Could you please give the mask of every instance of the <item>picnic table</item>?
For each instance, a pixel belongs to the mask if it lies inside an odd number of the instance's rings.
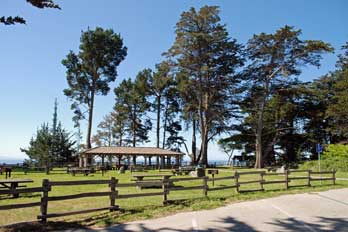
[[[174,175],[170,174],[137,174],[132,176],[137,179],[135,180],[138,181],[143,181],[145,177],[146,178],[150,178],[157,177],[162,179],[167,180]],[[154,179],[149,179],[152,180]]]
[[[85,176],[89,176],[87,175],[93,172],[93,169],[89,168],[69,168],[69,172],[72,176],[76,176],[74,175],[81,173],[79,174],[84,174]]]
[[[136,179],[132,181],[136,181],[137,183],[141,183],[152,182],[151,185],[152,186],[148,185],[147,187],[158,187],[162,186],[162,182],[159,181],[164,180],[170,180],[168,179],[174,175],[171,174],[137,174],[132,176]],[[158,181],[158,183],[154,183],[153,181]],[[141,189],[141,186],[138,186],[139,189]],[[169,183],[170,186],[173,183]],[[146,181],[145,179],[146,177]]]
[[[31,183],[34,181],[31,179],[1,179],[0,182],[1,188],[8,188],[10,190],[14,190],[19,187],[26,187],[24,186],[19,186],[20,183]],[[18,193],[14,193],[13,196],[15,198],[16,198],[20,195]]]
[[[173,168],[172,173],[176,175],[187,175],[191,172],[196,170],[197,169],[193,166],[182,166],[184,167],[180,167],[176,169],[174,169]]]

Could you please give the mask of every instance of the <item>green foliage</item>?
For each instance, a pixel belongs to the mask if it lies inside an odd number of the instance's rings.
[[[75,161],[75,157],[73,156],[75,152],[75,151],[74,147],[76,142],[72,139],[73,135],[65,129],[62,126],[61,122],[58,122],[56,129],[52,128],[52,148],[53,162],[58,163],[58,164],[71,162]]]
[[[162,148],[178,150],[184,141],[183,137],[178,135],[182,128],[177,115],[181,112],[177,88],[177,84],[171,71],[170,62],[164,61],[159,64],[157,63],[155,73],[148,69],[144,71],[142,76],[146,81],[146,87],[152,111],[156,114],[156,146],[160,148],[161,133],[162,131]]]
[[[30,3],[33,6],[41,9],[46,8],[50,8],[61,9],[58,5],[53,2],[53,0],[25,0],[28,2],[26,3]],[[1,17],[0,18],[0,24],[9,25],[17,24],[17,23],[21,24],[25,24],[26,23],[25,19],[19,16],[11,17],[13,16],[9,16],[7,17],[3,16]]]
[[[234,137],[232,135],[231,137],[223,138],[219,140],[218,139],[218,144],[219,148],[225,152],[227,154],[228,158],[227,165],[230,165],[234,154],[234,151],[241,150],[243,149],[243,144]]]
[[[49,127],[47,123],[45,123],[41,125],[41,126],[37,131],[35,136],[31,138],[28,149],[21,149],[21,151],[26,153],[29,157],[31,160],[35,160],[38,164],[40,166],[46,166],[47,169],[49,169],[49,166],[53,159],[52,149],[53,141],[53,137]]]
[[[330,124],[328,129],[330,132],[341,140],[348,140],[348,78],[348,43],[342,47],[343,53],[339,55],[339,59],[337,63],[338,70],[336,72],[332,73],[330,77],[333,81],[332,90],[332,94],[327,109],[326,114],[326,118]]]
[[[92,140],[95,145],[100,146],[123,146],[124,144],[124,137],[126,133],[126,130],[127,116],[125,107],[119,106],[118,106],[111,113],[105,116],[104,116],[103,120],[99,123],[97,133],[93,136]]]
[[[63,128],[61,123],[57,117],[57,101],[55,101],[54,108],[52,128],[47,123],[43,123],[39,129],[38,127],[36,134],[30,139],[29,146],[26,150],[21,148],[21,151],[27,154],[32,162],[37,163],[37,165],[46,167],[46,172],[49,173],[50,166],[55,163],[70,162],[74,161],[73,155],[75,151],[74,149],[75,141],[71,140],[72,135]]]
[[[323,159],[327,160],[332,159],[338,158],[339,159],[347,159],[348,161],[348,145],[338,144],[332,144],[328,145],[323,154]],[[348,166],[348,163],[347,164]]]
[[[144,78],[144,74],[149,71],[144,70],[137,75],[135,82],[130,79],[123,80],[119,86],[114,89],[116,97],[116,102],[114,108],[116,110],[122,110],[123,114],[127,115],[123,124],[126,136],[123,140],[125,145],[131,145],[135,147],[138,143],[143,143],[148,141],[148,134],[152,127],[152,124],[150,119],[146,117],[146,112],[148,112],[150,108],[150,104],[147,99],[146,79]]]
[[[59,164],[63,162],[70,162],[74,161],[73,155],[75,142],[71,140],[71,135],[63,129],[60,123],[58,125],[56,129],[50,128],[48,124],[44,122],[31,139],[29,143],[29,147],[25,149],[21,149],[21,151],[27,154],[31,160],[39,166],[45,166],[48,174],[51,165],[55,164]]]
[[[80,50],[76,55],[72,50],[62,62],[62,63],[67,69],[66,73],[68,85],[69,87],[64,90],[64,94],[71,99],[72,103],[71,107],[75,114],[73,119],[78,126],[80,120],[88,118],[88,126],[86,140],[87,148],[91,148],[91,134],[93,117],[94,101],[95,95],[107,95],[110,89],[109,87],[109,83],[115,81],[117,74],[117,67],[124,59],[127,54],[127,48],[123,46],[123,41],[120,35],[114,33],[112,29],[103,30],[105,29],[98,27],[94,30],[89,29],[85,32],[82,32]]]
[[[230,102],[232,93],[238,80],[235,75],[236,69],[242,65],[243,61],[240,55],[241,51],[241,45],[234,39],[230,39],[225,25],[220,22],[219,11],[219,7],[215,6],[204,6],[198,11],[194,8],[182,13],[180,19],[176,25],[176,38],[174,43],[166,54],[173,62],[174,68],[179,75],[178,81],[180,94],[182,97],[183,108],[192,124],[199,123],[199,131],[201,139],[200,154],[193,162],[201,162],[206,165],[208,160],[207,155],[208,143],[218,135],[226,131],[229,125],[232,114]]]
[[[348,42],[346,42],[342,47],[342,49],[343,53],[338,55],[338,59],[339,58],[336,64],[336,68],[337,67],[342,70],[347,69],[348,69]]]
[[[331,144],[326,147],[324,152],[322,156],[321,157],[321,169],[324,170],[333,170],[333,169],[337,171],[347,172],[348,170],[348,145],[338,144]],[[303,169],[311,169],[318,170],[319,166],[318,161],[308,161],[301,165],[300,168]]]
[[[263,167],[266,156],[262,153],[265,151],[265,124],[267,115],[267,111],[273,111],[278,119],[282,120],[282,114],[290,109],[292,103],[287,104],[280,109],[279,107],[271,107],[277,102],[271,103],[277,100],[273,97],[287,86],[291,86],[291,82],[293,82],[295,77],[301,74],[301,68],[306,65],[311,65],[319,67],[322,53],[332,52],[333,48],[328,44],[318,40],[302,40],[298,37],[301,35],[301,30],[296,30],[292,27],[286,25],[272,34],[261,33],[252,37],[247,44],[246,53],[249,61],[247,67],[243,70],[243,74],[247,88],[246,104],[242,106],[244,112],[248,114],[250,126],[255,135],[255,153],[256,157],[255,168]],[[273,136],[271,146],[274,146],[277,140],[277,136]],[[274,154],[274,147],[269,148]],[[279,122],[273,120],[274,124],[278,124]]]

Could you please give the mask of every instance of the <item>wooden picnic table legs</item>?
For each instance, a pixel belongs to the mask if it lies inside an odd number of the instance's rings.
[[[4,187],[1,188],[7,188],[12,191],[13,191],[18,187],[18,183],[11,183],[10,186],[5,184],[6,183],[2,183],[0,184]],[[17,194],[13,194],[13,196],[14,198],[18,198],[19,196],[18,192]]]
[[[10,186],[11,191],[15,191],[18,186],[18,183],[11,183],[11,188]],[[14,193],[13,196],[14,198],[18,198],[19,197],[19,193]]]

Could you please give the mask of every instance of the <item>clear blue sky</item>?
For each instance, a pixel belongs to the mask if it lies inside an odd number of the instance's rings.
[[[56,0],[63,10],[47,9],[43,10],[32,7],[23,0],[0,0],[0,16],[21,15],[27,20],[27,25],[5,26],[0,24],[0,161],[10,158],[25,158],[18,148],[27,146],[30,138],[42,122],[51,121],[54,99],[58,97],[59,105],[59,116],[65,127],[73,132],[72,113],[70,109],[70,104],[61,91],[66,87],[65,70],[60,62],[70,50],[78,50],[81,31],[98,26],[111,29],[121,34],[128,49],[128,55],[123,63],[119,67],[119,77],[112,87],[116,86],[122,79],[135,76],[137,72],[146,67],[153,68],[155,64],[162,60],[161,53],[167,50],[171,45],[174,39],[174,27],[181,13],[193,6],[197,8],[204,5],[217,5],[221,7],[221,14],[222,22],[226,23],[231,37],[236,38],[239,42],[244,43],[254,34],[265,32],[270,33],[287,24],[303,30],[302,39],[319,39],[331,43],[338,50],[343,43],[348,40],[347,14],[348,10],[348,1],[342,0],[308,0],[304,1],[300,0],[283,1],[277,0],[228,0],[222,1],[142,0]],[[311,80],[334,69],[337,54],[324,56],[321,69],[306,68],[299,79],[305,80]],[[111,110],[114,102],[114,95],[111,91],[107,97],[97,97],[95,111],[94,128],[104,115]],[[211,143],[209,159],[224,159],[225,155],[213,144]]]

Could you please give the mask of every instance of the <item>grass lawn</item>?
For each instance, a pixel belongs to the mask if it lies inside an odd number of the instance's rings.
[[[263,192],[241,193],[237,194],[235,189],[228,189],[208,192],[208,197],[204,197],[202,190],[196,190],[174,191],[168,195],[168,200],[174,200],[171,204],[162,207],[162,196],[147,197],[116,200],[116,203],[125,211],[121,212],[101,212],[49,219],[46,229],[61,227],[79,227],[90,226],[101,227],[132,220],[160,217],[178,212],[215,208],[226,204],[227,203],[265,198],[286,194],[301,193],[315,191],[322,191],[330,189],[348,187],[348,181],[337,180],[335,186],[331,185],[331,181],[317,181],[312,183],[312,187],[304,187],[294,188],[286,190],[284,184],[272,184],[263,186],[267,190]],[[116,176],[120,183],[127,183],[131,182],[132,174],[128,172],[124,174],[119,174],[115,171],[109,171],[103,177],[100,173],[92,174],[88,176],[79,175],[73,176],[65,173],[64,170],[55,170],[49,175],[41,173],[29,173],[26,175],[22,172],[13,172],[12,178],[30,178],[34,180],[34,183],[27,184],[28,187],[36,187],[41,186],[42,180],[47,178],[52,181],[85,180],[109,179]],[[109,206],[109,197],[94,197],[69,200],[48,202],[48,213],[56,213]],[[39,207],[0,211],[0,226],[15,223],[27,221],[35,221],[39,211]],[[65,186],[53,187],[48,196],[53,196],[66,195],[86,192],[109,191],[108,185],[85,185],[83,186]],[[8,196],[0,196],[1,205],[9,204],[35,202],[40,201],[41,193],[35,194],[22,194],[18,199],[13,199]],[[157,192],[162,190],[154,188],[140,190],[134,187],[119,189],[119,194],[130,193]],[[177,186],[190,186],[201,185],[202,181],[196,181],[178,182],[174,184]],[[221,168],[219,173],[216,177],[229,176],[235,171],[229,168]],[[215,182],[215,186],[220,186],[233,185],[235,180],[222,180]],[[239,181],[255,180],[259,179],[259,175],[242,175]],[[260,184],[250,184],[241,186],[240,190],[254,189],[258,188]],[[266,176],[265,180],[284,180],[284,176]],[[294,180],[288,185],[305,184],[307,180]],[[337,173],[337,177],[348,177],[348,173]],[[237,169],[241,172],[246,171],[250,171],[250,169]],[[156,169],[146,173],[159,173]],[[31,226],[38,226],[41,228],[37,222]],[[208,181],[210,189],[212,187],[212,183]],[[58,221],[64,221],[64,223],[55,223]],[[14,229],[6,229],[6,231],[10,231]],[[297,172],[296,175],[302,175]],[[40,230],[36,228],[32,230]]]

